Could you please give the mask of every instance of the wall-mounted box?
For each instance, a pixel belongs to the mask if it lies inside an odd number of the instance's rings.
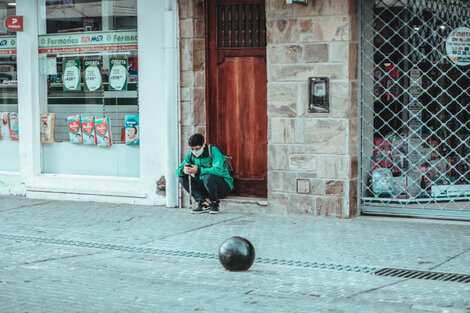
[[[296,189],[297,193],[302,194],[309,194],[310,192],[310,181],[307,179],[297,179],[297,184]]]
[[[309,86],[309,94],[308,113],[329,113],[329,81],[328,77],[310,77],[308,82]]]

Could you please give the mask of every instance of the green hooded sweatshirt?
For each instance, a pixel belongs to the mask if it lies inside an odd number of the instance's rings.
[[[183,172],[183,167],[187,164],[193,164],[199,167],[199,172],[195,175],[199,175],[199,179],[203,179],[205,174],[211,174],[219,176],[223,178],[227,182],[231,189],[233,189],[233,179],[230,175],[229,170],[224,166],[225,160],[224,156],[219,149],[215,146],[211,145],[211,151],[212,159],[210,156],[208,151],[209,147],[206,145],[203,152],[199,157],[195,157],[191,152],[186,156],[184,160],[178,168],[175,174],[179,177],[183,177],[185,175]]]

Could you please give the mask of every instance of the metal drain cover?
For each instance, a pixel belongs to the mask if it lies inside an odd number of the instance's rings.
[[[470,283],[470,275],[463,274],[449,273],[438,272],[426,271],[422,271],[402,269],[392,268],[384,268],[374,273],[374,275],[413,279],[437,280],[440,281],[448,281],[464,283]]]

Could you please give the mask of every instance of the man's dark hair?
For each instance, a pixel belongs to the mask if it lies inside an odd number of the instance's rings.
[[[196,133],[198,134],[194,134],[189,138],[188,143],[188,145],[191,147],[198,146],[202,146],[204,143],[204,137],[202,134]]]

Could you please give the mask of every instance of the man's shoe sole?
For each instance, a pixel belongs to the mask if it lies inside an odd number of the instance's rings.
[[[216,214],[220,213],[220,211],[210,211],[210,214]]]
[[[189,213],[193,214],[197,214],[208,213],[208,210],[202,210],[200,211],[192,211]]]

